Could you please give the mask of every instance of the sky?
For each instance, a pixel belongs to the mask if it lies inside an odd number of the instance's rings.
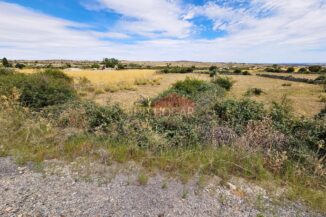
[[[170,61],[179,60],[217,62],[260,63],[326,63],[326,0],[54,0],[0,0],[0,57],[4,56],[10,59],[60,59],[83,60],[100,60],[105,57],[132,60]]]

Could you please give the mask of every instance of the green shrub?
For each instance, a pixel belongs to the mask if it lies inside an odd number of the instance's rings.
[[[216,76],[217,72],[216,70],[210,70],[209,72],[209,76],[212,77]]]
[[[27,76],[20,89],[21,91],[20,101],[23,106],[34,108],[41,108],[52,105],[59,104],[63,103],[76,97],[76,93],[72,85],[64,79],[60,79],[40,73],[41,74],[36,74]]]
[[[209,83],[202,80],[200,80],[192,78],[187,77],[184,81],[180,81],[176,82],[168,92],[170,93],[173,92],[178,93],[178,94],[192,98],[196,97],[197,94],[208,90],[210,86],[209,87]]]
[[[14,69],[10,68],[6,68],[0,67],[0,76],[3,75],[10,75],[14,73],[16,71]]]
[[[307,73],[308,72],[307,68],[300,68],[298,72],[301,73]]]
[[[15,68],[22,69],[26,66],[25,65],[21,63],[17,63],[15,66]]]
[[[245,125],[251,120],[262,120],[266,113],[262,104],[249,99],[242,99],[238,101],[229,99],[230,100],[221,101],[216,103],[214,107],[214,111],[221,121],[226,122],[230,124],[235,127],[240,126],[240,127]]]
[[[5,67],[11,67],[12,66],[7,59],[7,58],[4,57],[2,60],[2,65]]]
[[[248,96],[252,96],[253,95],[258,96],[262,94],[263,92],[264,91],[260,88],[250,88],[246,91],[245,95]]]
[[[28,75],[19,73],[8,74],[7,76],[0,76],[0,94],[9,95],[14,87],[18,89],[20,93],[19,102],[24,106],[25,106],[37,109],[52,105],[60,104],[72,99],[76,98],[76,93],[73,87],[72,80],[62,72],[57,70],[48,69],[42,72]]]
[[[217,77],[219,78],[215,78],[213,81],[212,79],[212,83],[217,84],[223,88],[227,90],[230,90],[232,87],[234,83],[234,81],[229,78],[225,77]]]
[[[251,73],[247,71],[243,71],[242,74],[243,75],[251,75]]]
[[[315,73],[317,73],[321,71],[322,67],[318,65],[312,65],[314,66],[309,66],[308,68],[310,72]]]
[[[326,82],[326,75],[322,75],[318,76],[315,80],[316,81]]]
[[[287,68],[286,72],[289,73],[293,73],[295,71],[294,67],[290,67],[288,68]]]
[[[178,67],[180,66],[173,67],[167,66],[169,67],[166,67],[159,72],[167,74],[168,73],[180,73],[182,74],[187,73],[191,73],[195,70],[194,69],[193,67]]]
[[[99,69],[100,67],[101,66],[97,63],[95,63],[91,65],[91,68],[94,68]]]
[[[317,118],[324,118],[326,121],[326,104],[325,106],[320,112],[317,116]]]
[[[186,147],[193,146],[199,144],[200,140],[200,132],[199,134],[197,123],[194,117],[187,117],[179,115],[173,115],[171,116],[155,117],[151,119],[151,124],[158,134],[162,135],[166,138],[168,142],[167,146],[174,147]]]
[[[120,123],[124,120],[125,114],[121,108],[117,105],[104,107],[95,105],[96,104],[87,104],[86,109],[86,113],[89,124],[89,129],[92,131],[96,131],[100,130],[105,131],[115,130],[112,124]]]
[[[209,69],[209,71],[216,71],[217,70],[217,66],[210,66]]]
[[[108,68],[113,68],[119,64],[119,60],[118,60],[114,58],[109,58],[111,59],[106,58],[102,61],[102,65],[103,64]]]
[[[23,85],[23,84],[27,77],[27,75],[20,73],[14,73],[14,70],[7,68],[2,68],[4,69],[0,69],[0,95],[4,95],[6,96],[10,95],[13,88],[16,87],[19,91]]]
[[[46,76],[47,77],[51,77],[55,79],[61,79],[66,81],[67,82],[72,82],[73,80],[72,78],[65,74],[62,70],[57,69],[53,69],[49,68],[51,69],[45,69],[45,70],[41,72],[41,74]]]
[[[240,69],[235,69],[234,72],[236,74],[241,74],[242,72],[242,70]]]

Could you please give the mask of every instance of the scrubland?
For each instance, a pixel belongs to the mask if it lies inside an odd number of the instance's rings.
[[[157,74],[154,70],[120,71],[77,71],[43,70],[33,73],[20,73],[6,69],[1,69],[0,78],[0,93],[1,97],[0,116],[0,156],[11,156],[20,164],[31,162],[41,166],[45,160],[57,159],[66,162],[72,162],[78,159],[85,159],[107,165],[115,163],[123,164],[132,161],[139,165],[143,172],[137,177],[142,186],[147,184],[147,176],[161,172],[185,182],[195,175],[221,177],[221,185],[233,176],[240,177],[264,187],[271,192],[278,188],[286,188],[280,197],[301,202],[324,214],[326,205],[325,172],[325,152],[326,132],[325,105],[319,97],[325,94],[322,86],[264,78],[253,75],[227,75],[210,77],[206,74]],[[158,109],[176,110],[158,116],[153,109],[154,104],[161,105]],[[195,110],[187,110],[190,104],[195,104]]]

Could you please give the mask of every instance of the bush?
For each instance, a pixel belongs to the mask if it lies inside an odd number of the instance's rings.
[[[309,71],[305,68],[300,68],[298,72],[301,73],[307,73]]]
[[[0,71],[0,76],[3,75],[10,75],[14,73],[16,71],[14,69],[8,68],[2,68],[1,66]]]
[[[246,125],[249,121],[254,120],[262,120],[265,115],[266,115],[266,111],[264,109],[263,104],[253,101],[249,99],[241,99],[240,101],[232,100],[228,100],[217,102],[214,107],[214,110],[216,114],[220,119],[221,120],[230,124],[231,126],[235,127],[239,127],[241,128]]]
[[[60,104],[72,99],[76,98],[76,94],[74,89],[71,83],[66,81],[65,79],[59,79],[54,77],[48,76],[42,73],[38,74],[32,75],[26,77],[26,79],[23,83],[21,88],[21,92],[20,101],[23,106],[25,106],[38,109],[41,108],[52,105]]]
[[[321,71],[322,67],[318,65],[313,65],[315,66],[310,66],[308,67],[309,71],[313,73],[317,73]]]
[[[61,71],[49,69],[42,72],[28,75],[17,73],[10,74],[6,76],[0,76],[0,94],[6,95],[10,94],[13,88],[17,88],[19,90],[20,94],[19,100],[22,105],[33,108],[38,109],[51,105],[61,104],[71,99],[76,98],[76,93],[73,87],[72,80]]]
[[[271,68],[269,67],[264,70],[267,72],[272,72],[279,73],[283,71],[278,67],[275,67]]]
[[[319,76],[315,79],[315,81],[326,82],[326,75],[321,75]]]
[[[236,74],[241,74],[242,72],[242,70],[240,69],[235,69],[234,72]]]
[[[7,58],[4,57],[2,60],[2,65],[5,67],[11,67],[12,66],[7,59]]]
[[[289,67],[286,72],[289,73],[293,73],[295,71],[294,67]]]
[[[209,88],[209,83],[202,80],[200,80],[192,78],[187,77],[184,81],[180,81],[176,82],[168,92],[170,93],[173,92],[178,93],[178,94],[192,98],[196,97],[197,94],[201,92],[207,91]]]
[[[91,65],[91,68],[99,69],[100,67],[101,66],[97,63],[95,63]]]
[[[109,58],[111,59],[105,58],[102,63],[108,68],[113,68],[119,64],[119,60],[118,60],[114,58]]]
[[[209,71],[209,76],[212,77],[216,76],[217,72],[216,70],[211,70],[213,71]]]
[[[217,66],[210,66],[209,69],[209,71],[216,71],[217,70]]]
[[[248,96],[256,95],[257,96],[261,95],[263,92],[264,91],[260,88],[250,88],[246,91],[245,95]]]
[[[224,77],[219,77],[211,81],[215,84],[217,84],[223,88],[229,91],[232,87],[234,83],[235,82],[230,79],[230,78]]]
[[[183,74],[188,73],[192,73],[194,69],[193,67],[178,67],[180,66],[174,67],[169,67],[169,66],[165,68],[160,71],[162,73],[166,73],[164,74],[171,73],[179,73]]]
[[[243,75],[251,75],[251,73],[247,71],[243,71],[242,74]]]
[[[110,131],[117,131],[113,133],[116,133],[121,132],[121,127],[121,125],[115,125],[119,127],[120,127],[119,129],[113,127],[113,124],[122,123],[122,122],[125,118],[125,114],[121,108],[117,105],[105,107],[97,106],[94,104],[87,104],[86,109],[86,114],[89,124],[89,129],[92,131],[99,131],[99,130],[107,132]]]
[[[60,79],[65,80],[65,81],[70,83],[73,82],[73,79],[67,75],[62,71],[58,69],[45,69],[45,70],[41,72],[41,74],[46,76],[47,77],[51,77],[55,79],[59,79],[60,81]]]
[[[15,66],[15,68],[22,69],[26,66],[25,65],[21,63],[17,63]]]

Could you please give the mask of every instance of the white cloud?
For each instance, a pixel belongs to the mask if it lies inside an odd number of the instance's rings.
[[[178,1],[164,0],[141,0],[137,1],[131,0],[98,0],[102,6],[119,14],[123,15],[125,17],[114,27],[122,31],[127,32],[153,37],[157,37],[161,35],[166,36],[178,38],[183,38],[189,36],[191,30],[192,24],[183,18],[184,11]]]

